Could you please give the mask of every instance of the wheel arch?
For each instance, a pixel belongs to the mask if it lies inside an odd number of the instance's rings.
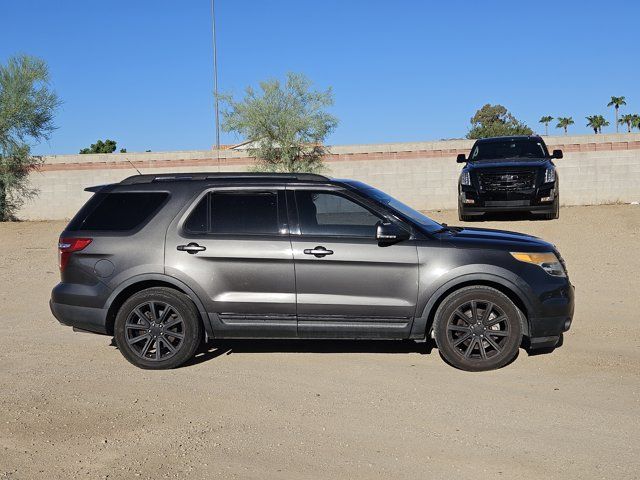
[[[412,338],[423,338],[430,333],[432,327],[435,319],[435,315],[442,301],[454,292],[458,290],[466,287],[475,285],[492,287],[504,294],[515,304],[522,313],[521,323],[524,336],[528,336],[530,331],[529,324],[529,320],[532,307],[523,291],[515,284],[509,280],[499,276],[490,274],[470,274],[458,277],[447,282],[437,289],[431,296],[427,302],[421,316],[416,318],[412,334]]]
[[[193,290],[181,281],[169,276],[160,274],[147,274],[133,277],[120,285],[109,297],[106,302],[105,307],[107,311],[106,322],[106,330],[109,335],[113,335],[115,319],[118,311],[125,301],[133,295],[143,290],[154,287],[165,287],[173,289],[187,295],[194,303],[199,313],[202,324],[208,336],[212,337],[213,333],[207,312],[202,302]]]

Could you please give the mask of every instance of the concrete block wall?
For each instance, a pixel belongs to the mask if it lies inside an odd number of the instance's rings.
[[[210,151],[193,151],[82,155],[62,155],[46,157],[44,165],[30,176],[31,183],[40,190],[39,196],[26,204],[18,214],[24,220],[69,219],[91,195],[83,190],[88,186],[117,182],[136,173],[134,166],[143,173],[245,171],[254,161],[245,151],[223,150],[219,152]],[[326,158],[327,174],[334,177],[358,179],[386,191],[419,210],[456,208],[458,175],[462,165],[455,163],[457,153],[468,153],[474,141],[467,140],[334,146]],[[562,148],[566,157],[556,161],[561,184],[561,200],[564,205],[580,205],[640,201],[640,134],[623,134],[545,137],[549,149]]]

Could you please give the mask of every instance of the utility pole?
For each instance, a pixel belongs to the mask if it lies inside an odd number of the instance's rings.
[[[214,77],[214,97],[215,119],[216,141],[216,147],[218,162],[218,169],[219,167],[219,160],[220,156],[219,152],[220,148],[220,135],[219,112],[218,87],[217,55],[216,35],[215,16],[215,5],[214,7],[215,0],[211,0],[211,10],[212,32],[213,61]]]

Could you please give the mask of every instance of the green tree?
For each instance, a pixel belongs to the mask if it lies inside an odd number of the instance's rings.
[[[248,141],[248,151],[259,160],[254,169],[258,171],[279,172],[317,172],[323,169],[322,158],[326,152],[323,142],[328,134],[337,126],[337,119],[325,110],[334,103],[331,89],[320,91],[311,90],[311,82],[302,74],[288,73],[284,85],[277,80],[261,82],[259,93],[249,86],[246,90],[244,98],[238,102],[228,95],[222,95],[221,99],[225,105],[222,127],[224,131],[238,133]]]
[[[633,114],[632,124],[632,128],[637,128],[639,131],[640,129],[640,115],[636,114]]]
[[[613,106],[615,110],[615,116],[616,134],[619,130],[618,129],[618,111],[620,106],[625,105],[626,105],[625,97],[623,96],[618,97],[614,96],[611,96],[611,101],[606,105],[609,107]]]
[[[551,116],[544,116],[540,118],[539,123],[541,123],[545,125],[545,135],[548,136],[548,126],[550,122],[555,118]]]
[[[570,117],[558,117],[558,123],[556,124],[556,128],[563,128],[564,130],[564,134],[567,135],[568,131],[568,126],[569,126],[574,124],[574,120]]]
[[[117,146],[117,142],[106,138],[104,142],[101,140],[97,140],[96,144],[91,144],[90,148],[84,148],[79,151],[80,154],[87,154],[108,153],[112,153],[116,150]]]
[[[534,132],[522,122],[518,120],[502,105],[495,105],[487,104],[480,108],[471,119],[471,129],[467,134],[467,138],[472,139],[500,136],[519,135],[530,135]]]
[[[637,115],[631,114],[625,114],[620,117],[618,121],[618,124],[623,125],[623,124],[627,126],[627,132],[630,133],[632,128],[634,125],[634,117],[637,117]]]
[[[588,121],[587,126],[593,129],[595,134],[602,133],[602,126],[608,126],[609,122],[601,115],[593,115],[585,117]]]
[[[25,55],[10,57],[6,65],[0,65],[0,221],[12,220],[15,214],[25,200],[36,195],[38,191],[31,187],[28,181],[28,175],[42,163],[41,157],[31,155],[31,145],[49,139],[55,128],[53,121],[55,111],[60,103],[56,94],[50,88],[47,64],[41,59]]]

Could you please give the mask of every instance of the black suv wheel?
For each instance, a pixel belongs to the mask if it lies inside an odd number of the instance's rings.
[[[559,213],[560,208],[559,203],[559,196],[556,196],[556,197],[553,204],[553,210],[552,212],[545,215],[545,219],[549,220],[558,219],[560,211]]]
[[[202,335],[202,327],[196,307],[186,295],[169,288],[155,287],[138,292],[128,299],[119,310],[115,322],[115,338],[118,348],[126,359],[137,367],[148,369],[168,369],[177,367],[193,357],[201,341]]]
[[[508,297],[496,289],[485,286],[469,286],[452,293],[440,305],[435,316],[434,332],[437,345],[444,359],[456,368],[471,371],[481,371],[499,368],[509,363],[516,357],[522,338],[522,332],[519,310]]]
[[[458,209],[458,213],[459,221],[472,222],[476,217],[472,215],[469,215],[465,214],[463,209],[459,204]]]

